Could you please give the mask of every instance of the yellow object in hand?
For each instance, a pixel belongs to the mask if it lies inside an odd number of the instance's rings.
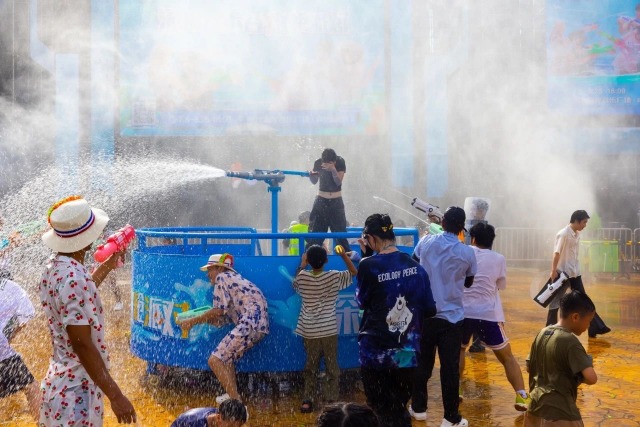
[[[340,255],[344,253],[345,251],[343,247],[344,246],[338,245],[334,248],[335,253]]]

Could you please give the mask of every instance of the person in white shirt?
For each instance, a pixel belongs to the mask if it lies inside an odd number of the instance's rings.
[[[459,366],[461,379],[465,365],[465,353],[474,332],[484,345],[491,349],[504,367],[508,380],[516,392],[515,409],[519,411],[527,411],[530,399],[524,388],[523,376],[518,363],[513,354],[507,337],[504,330],[505,317],[500,297],[499,290],[506,289],[506,261],[503,255],[491,250],[492,245],[495,238],[495,230],[493,226],[487,223],[477,223],[469,231],[472,246],[477,263],[477,271],[474,278],[473,286],[464,289],[464,317],[462,345],[460,351],[460,362]]]
[[[552,282],[555,281],[561,271],[567,273],[570,288],[586,294],[581,275],[579,261],[580,232],[585,229],[590,218],[586,211],[582,210],[575,210],[570,217],[570,224],[559,231],[556,236],[550,276]],[[588,331],[588,336],[593,339],[599,334],[605,334],[611,331],[597,313],[596,313],[591,322]],[[560,291],[550,304],[547,319],[546,326],[558,323],[558,317],[559,301],[565,293],[565,291]]]
[[[28,402],[30,412],[34,418],[38,417],[40,402],[39,385],[36,381],[21,357],[11,346],[10,343],[16,335],[35,314],[35,309],[24,289],[10,279],[9,274],[4,274],[5,277],[0,277],[0,398],[6,397],[20,391],[24,392]]]

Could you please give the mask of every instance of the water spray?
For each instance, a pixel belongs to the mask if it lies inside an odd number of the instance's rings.
[[[429,223],[423,219],[415,215],[399,206],[388,201],[378,196],[373,196],[374,199],[379,200],[388,204],[406,213],[411,216],[428,225]]]

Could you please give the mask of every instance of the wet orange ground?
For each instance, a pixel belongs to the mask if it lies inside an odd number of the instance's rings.
[[[586,426],[640,426],[640,332],[636,329],[640,322],[640,275],[626,279],[614,280],[612,276],[585,277],[587,290],[596,303],[599,313],[614,331],[603,338],[590,339],[584,334],[580,338],[588,352],[593,355],[595,368],[599,378],[597,385],[580,387],[578,402]],[[215,383],[207,375],[203,378],[178,372],[163,378],[145,375],[145,362],[134,357],[128,352],[129,312],[108,311],[114,305],[111,295],[105,291],[104,299],[107,310],[107,327],[112,359],[112,373],[124,392],[135,404],[141,426],[169,426],[174,418],[189,407],[211,406],[217,392]],[[522,416],[513,409],[514,394],[505,377],[502,367],[491,353],[481,354],[469,354],[463,385],[465,399],[461,406],[461,412],[469,421],[471,426],[522,426]],[[507,331],[514,353],[523,366],[532,339],[544,323],[546,312],[530,300],[530,289],[533,279],[541,276],[534,271],[512,268],[509,272],[509,288],[502,294],[507,320]],[[278,393],[260,392],[247,399],[251,418],[247,426],[313,427],[317,414],[299,414],[298,409],[297,387],[293,388],[280,399]],[[39,318],[31,322],[15,345],[38,380],[43,377],[47,366],[50,346],[43,319]],[[35,424],[26,413],[26,402],[22,394],[0,400],[0,426],[27,426]],[[442,411],[438,370],[429,383],[430,405],[427,422],[414,422],[413,426],[438,426],[442,418]],[[342,380],[343,399],[364,402],[364,396],[357,386],[356,373],[352,373]],[[106,426],[118,425],[107,405]],[[120,286],[127,287],[128,282],[122,279]],[[248,378],[242,377],[243,385]]]

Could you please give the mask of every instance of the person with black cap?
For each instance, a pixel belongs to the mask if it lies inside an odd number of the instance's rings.
[[[440,374],[444,415],[441,426],[468,426],[468,421],[459,414],[459,354],[462,342],[464,311],[463,301],[464,289],[471,286],[477,269],[477,265],[473,249],[460,242],[458,235],[464,228],[466,217],[465,212],[461,207],[452,206],[445,211],[442,223],[444,233],[436,235],[427,235],[422,238],[414,250],[413,256],[427,271],[437,309],[436,316],[424,320],[420,356],[413,383],[412,400],[409,412],[415,420],[427,420],[427,383],[432,373],[435,362],[435,354],[437,348],[441,367]]]

